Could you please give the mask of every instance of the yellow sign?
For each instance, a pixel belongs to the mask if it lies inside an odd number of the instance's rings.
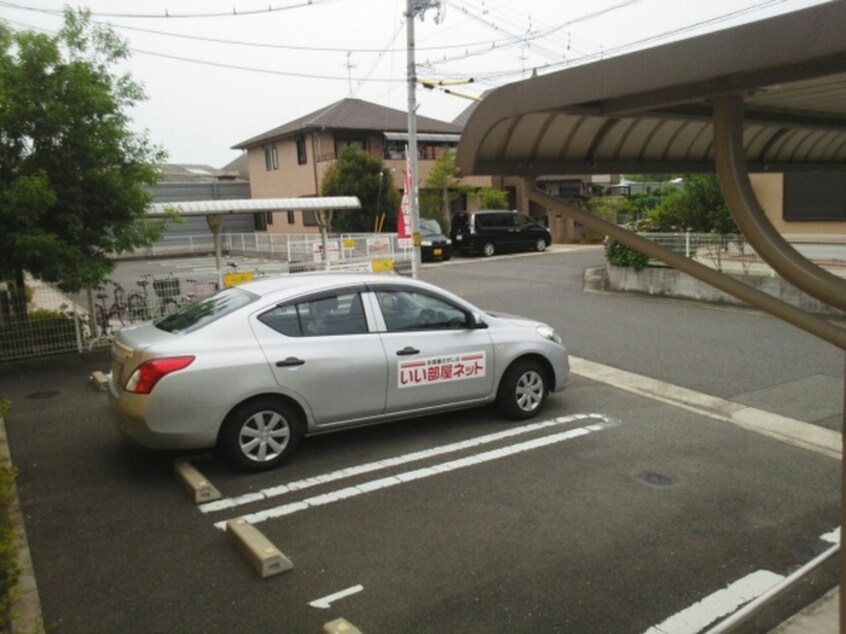
[[[253,280],[253,273],[249,271],[244,272],[232,272],[224,274],[224,286],[228,288],[234,286]]]
[[[371,262],[372,271],[377,273],[382,272],[388,272],[393,270],[394,264],[393,259],[389,258],[383,259],[373,259]]]
[[[342,244],[344,248],[355,248],[356,246],[356,239],[352,238],[347,238],[342,241]]]

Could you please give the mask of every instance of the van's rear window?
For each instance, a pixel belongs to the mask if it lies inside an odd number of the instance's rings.
[[[175,312],[155,322],[156,327],[167,332],[174,333],[197,330],[205,325],[254,301],[258,297],[234,286],[201,300],[193,302],[182,307]]]

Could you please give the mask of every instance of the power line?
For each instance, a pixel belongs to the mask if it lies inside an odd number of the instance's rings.
[[[227,12],[203,13],[172,13],[167,9],[163,13],[141,14],[96,12],[91,12],[92,16],[104,18],[147,19],[207,18],[232,17],[240,17],[279,12],[311,6],[317,3],[323,3],[336,0],[307,0],[299,4],[273,7],[272,5],[262,9],[248,10],[239,11],[235,8]],[[25,6],[9,2],[0,2],[0,4],[18,9],[51,13],[55,11],[42,8]]]

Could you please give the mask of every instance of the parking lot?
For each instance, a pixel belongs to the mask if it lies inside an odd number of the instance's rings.
[[[506,423],[492,407],[307,438],[292,461],[276,471],[244,476],[211,455],[192,455],[192,462],[221,492],[223,499],[196,507],[181,489],[173,473],[176,454],[146,452],[119,438],[110,426],[105,395],[92,389],[87,376],[109,366],[106,353],[34,361],[2,367],[3,395],[13,400],[6,424],[46,625],[60,632],[185,631],[319,632],[324,623],[342,616],[365,632],[645,632],[655,625],[673,631],[671,618],[707,625],[715,619],[709,597],[730,588],[765,588],[827,548],[839,523],[840,464],[835,451],[842,401],[843,355],[758,313],[649,299],[584,293],[576,280],[595,252],[570,252],[429,268],[424,276],[478,304],[550,321],[563,335],[575,358],[572,385],[549,400],[540,417],[523,423]],[[226,540],[223,522],[245,516],[295,563],[292,572],[260,580]],[[828,565],[747,627],[764,632],[836,584],[837,567]],[[778,415],[790,434],[768,434],[767,411]]]

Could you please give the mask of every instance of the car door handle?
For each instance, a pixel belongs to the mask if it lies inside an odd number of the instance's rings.
[[[289,357],[281,361],[277,361],[275,365],[278,367],[291,367],[304,365],[305,361],[301,359],[294,357]]]
[[[406,346],[404,349],[398,350],[396,354],[399,356],[406,356],[410,355],[419,354],[419,350],[410,346]]]

